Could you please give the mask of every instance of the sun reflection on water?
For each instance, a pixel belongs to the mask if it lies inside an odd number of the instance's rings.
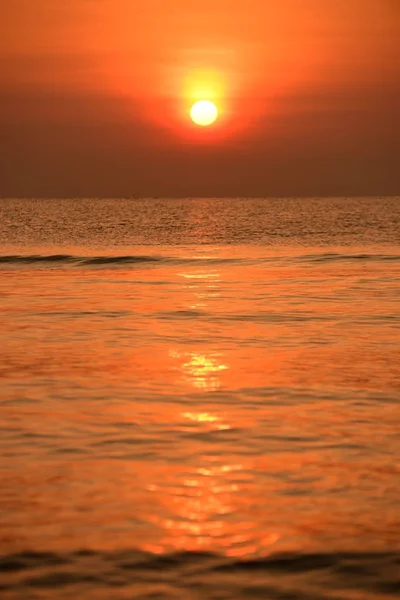
[[[162,532],[157,544],[148,546],[149,551],[161,553],[167,551],[218,551],[230,556],[244,556],[257,554],[260,542],[264,547],[274,545],[280,538],[279,532],[273,530],[265,533],[260,537],[253,511],[255,507],[254,480],[241,463],[223,464],[216,464],[216,457],[204,456],[204,465],[196,468],[191,472],[158,484],[149,486],[148,490],[157,495],[163,508],[159,513],[150,515],[147,519]],[[203,423],[203,415],[199,415],[198,423]]]
[[[221,386],[220,374],[229,369],[228,365],[224,362],[222,353],[215,349],[207,351],[186,351],[170,350],[169,355],[179,361],[178,370],[180,374],[179,380],[193,387],[206,392],[217,391]],[[189,271],[181,272],[177,275],[185,280],[184,288],[189,294],[189,298],[185,294],[185,309],[208,311],[208,303],[220,297],[219,287],[221,282],[221,274],[215,269],[196,268]],[[204,259],[203,255],[195,257]]]
[[[160,510],[145,517],[160,533],[156,544],[147,547],[151,552],[179,551],[183,550],[221,552],[228,555],[242,556],[256,554],[261,539],[253,512],[262,501],[258,496],[253,473],[235,456],[234,441],[238,425],[230,409],[216,409],[211,396],[204,402],[205,394],[216,392],[227,387],[230,366],[221,346],[216,344],[214,337],[209,344],[209,325],[202,320],[208,314],[217,311],[221,298],[221,273],[215,269],[196,266],[178,274],[180,280],[181,300],[177,308],[181,311],[195,310],[199,311],[195,337],[200,345],[189,349],[178,346],[170,348],[168,353],[173,362],[177,383],[182,384],[188,393],[197,393],[198,401],[193,401],[180,412],[176,428],[181,436],[188,455],[194,463],[184,461],[169,471],[165,479],[154,481],[146,488],[160,503]],[[229,444],[232,437],[231,451],[226,456],[213,454],[212,450],[223,438]],[[274,544],[280,536],[269,529],[262,537],[264,545]]]
[[[219,375],[221,372],[225,371],[230,367],[222,362],[220,353],[202,354],[194,352],[180,352],[172,350],[169,353],[171,357],[180,361],[179,367],[180,375],[179,380],[196,388],[206,392],[215,391],[221,387],[221,381]]]

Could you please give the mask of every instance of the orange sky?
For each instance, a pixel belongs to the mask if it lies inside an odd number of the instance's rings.
[[[227,0],[69,0],[2,0],[4,18],[0,38],[0,84],[4,107],[0,121],[0,132],[7,143],[3,149],[0,195],[247,195],[370,194],[400,192],[395,156],[400,144],[400,128],[395,122],[400,91],[400,5],[397,0]],[[221,116],[216,126],[205,131],[193,128],[188,117],[191,102],[206,95],[217,102]]]

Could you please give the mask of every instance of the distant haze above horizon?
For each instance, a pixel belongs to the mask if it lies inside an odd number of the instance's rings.
[[[200,3],[189,0],[37,0],[3,0],[0,45],[0,196],[6,197],[255,196],[291,196],[400,195],[400,73],[400,0],[204,0]],[[204,98],[213,100],[221,113],[215,125],[200,129],[189,121],[192,102]]]

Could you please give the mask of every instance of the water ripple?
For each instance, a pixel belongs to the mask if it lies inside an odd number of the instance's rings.
[[[40,591],[42,598],[67,598],[72,591],[81,598],[128,598],[169,600],[173,598],[190,599],[195,589],[197,598],[216,600],[222,598],[248,600],[256,598],[275,600],[329,600],[397,598],[400,591],[400,552],[347,552],[298,554],[288,553],[250,560],[244,560],[199,552],[182,552],[158,555],[132,550],[109,552],[82,550],[71,553],[25,552],[0,556],[0,589],[5,594],[16,593],[5,598],[28,598]]]

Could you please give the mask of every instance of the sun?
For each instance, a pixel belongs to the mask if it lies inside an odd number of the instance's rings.
[[[190,113],[191,118],[194,123],[200,126],[208,126],[214,123],[218,116],[218,110],[216,106],[213,102],[206,100],[202,100],[195,103],[192,107]]]

